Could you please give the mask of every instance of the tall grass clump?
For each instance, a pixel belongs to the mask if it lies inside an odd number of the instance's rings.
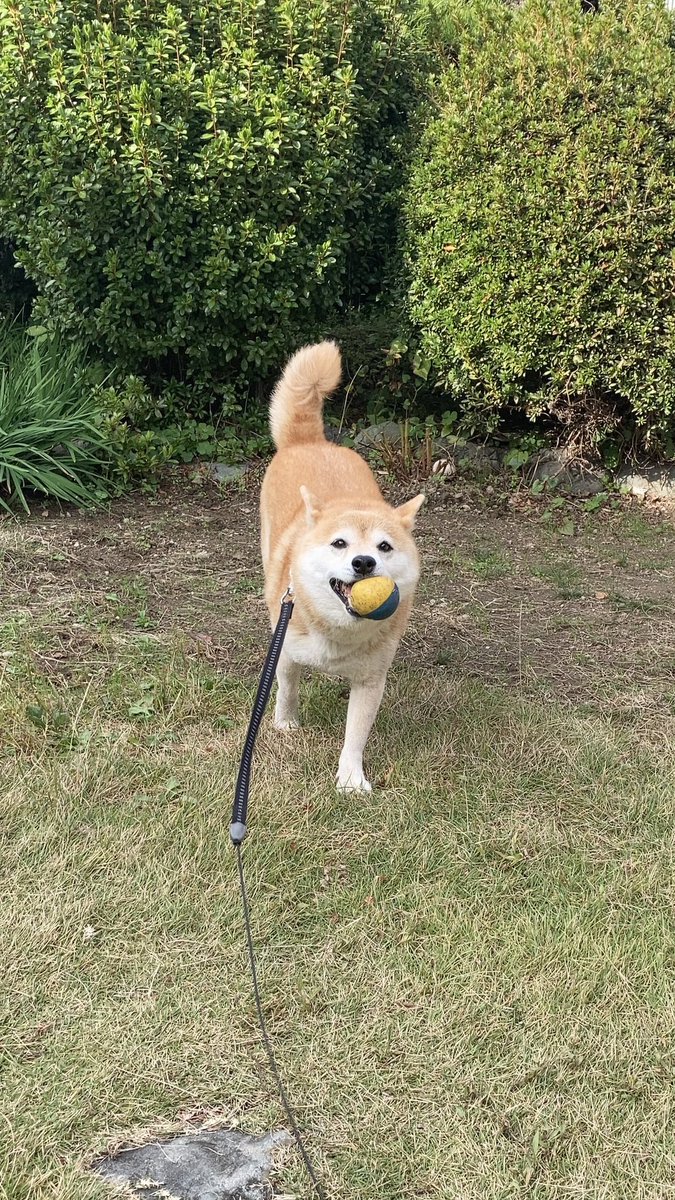
[[[0,330],[0,505],[5,511],[30,510],[29,501],[34,494],[76,504],[88,504],[104,497],[108,455],[97,390],[86,378],[81,351],[77,347],[61,345],[60,340],[8,325]]]

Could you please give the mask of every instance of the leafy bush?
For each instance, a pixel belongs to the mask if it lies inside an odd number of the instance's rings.
[[[487,38],[505,31],[510,19],[508,4],[517,4],[521,0],[473,0],[469,3],[464,0],[420,0],[424,20],[425,34],[433,61],[442,65],[457,65],[460,55],[466,56],[482,46]]]
[[[130,375],[122,381],[102,389],[100,398],[103,429],[111,460],[111,480],[117,490],[139,482],[146,486],[156,481],[166,466],[173,463],[189,463],[199,459],[208,459],[231,463],[261,454],[270,454],[272,447],[266,416],[243,425],[232,419],[199,420],[183,415],[180,422],[168,418],[164,401],[158,402],[141,379]]]
[[[179,432],[175,427],[169,428],[162,424],[161,411],[145,383],[137,377],[129,376],[115,383],[109,381],[100,390],[100,424],[110,456],[110,482],[114,491],[122,491],[137,483],[150,487],[169,464],[176,460],[180,442]]]
[[[33,492],[76,504],[87,504],[104,497],[108,460],[105,435],[101,427],[100,404],[96,390],[86,381],[81,353],[74,347],[64,348],[57,340],[8,326],[0,331],[0,506],[8,511],[17,504],[29,512],[28,495]]]
[[[460,36],[459,65],[447,71],[439,95],[439,108],[419,149],[407,209],[411,313],[444,384],[467,403],[475,426],[493,427],[505,411],[520,411],[532,419],[547,414],[566,425],[583,450],[607,448],[608,440],[635,430],[640,439],[671,451],[675,397],[675,42],[673,20],[661,0],[605,0],[598,15],[582,15],[578,0],[529,0],[512,9],[499,0],[480,0],[482,36]]]
[[[313,0],[312,5],[293,0],[202,0],[198,5],[162,0],[64,0],[20,0],[4,7],[0,48],[0,217],[16,243],[18,257],[41,292],[35,318],[90,345],[105,361],[155,384],[169,378],[186,382],[181,401],[196,413],[217,393],[228,406],[277,367],[294,343],[305,340],[337,305],[374,287],[393,237],[407,113],[414,99],[420,53],[406,18],[406,0]]]

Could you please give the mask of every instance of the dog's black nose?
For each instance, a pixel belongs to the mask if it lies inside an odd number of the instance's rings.
[[[373,557],[365,555],[357,555],[352,560],[352,567],[356,575],[364,577],[370,575],[374,570],[376,565],[376,561]]]

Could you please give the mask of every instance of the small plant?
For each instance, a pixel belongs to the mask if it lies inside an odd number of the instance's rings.
[[[488,547],[478,547],[469,563],[470,571],[483,580],[493,580],[502,578],[512,573],[513,566],[509,558],[502,551]]]
[[[233,422],[188,420],[179,427],[171,427],[166,433],[176,441],[178,458],[183,462],[190,463],[198,459],[216,460],[232,464],[245,458],[271,453],[272,442],[268,432],[266,414],[264,426],[261,421],[239,425]]]
[[[575,599],[581,597],[583,579],[581,571],[577,565],[565,559],[547,562],[534,569],[533,574],[538,578],[556,588],[560,599]]]
[[[399,480],[425,479],[432,474],[435,462],[442,456],[442,448],[438,443],[439,436],[448,437],[454,423],[456,413],[446,413],[439,423],[432,417],[420,418],[407,415],[400,423],[400,440],[396,443],[383,442],[374,449],[373,455],[392,478]]]
[[[391,371],[397,371],[390,384],[392,392],[403,392],[405,408],[413,407],[419,392],[428,382],[432,364],[431,359],[425,354],[408,338],[395,338],[385,353],[385,365]]]
[[[180,387],[172,386],[155,395],[140,377],[129,375],[102,390],[105,435],[110,448],[112,480],[119,490],[140,480],[146,488],[151,486],[168,464],[189,463],[202,459],[233,463],[270,453],[272,446],[265,414],[247,413],[234,403],[227,419],[222,413],[214,415],[206,411],[200,419],[185,415],[189,409]]]
[[[58,340],[48,337],[42,329],[21,330],[8,325],[0,334],[0,506],[8,512],[18,505],[28,513],[31,492],[80,505],[101,501],[107,493],[105,482],[108,460],[105,434],[101,425],[100,396],[86,376],[83,357],[78,347],[64,348]]]
[[[594,496],[588,498],[583,501],[582,506],[583,510],[590,513],[595,512],[602,508],[607,502],[609,498],[608,493],[603,491],[598,493]]]
[[[440,405],[440,394],[435,390],[433,363],[419,348],[418,339],[411,330],[401,302],[394,291],[388,302],[380,308],[376,304],[366,311],[350,311],[342,324],[328,328],[324,331],[337,340],[342,352],[345,382],[345,398],[332,418],[342,424],[365,420],[371,424],[392,420],[396,421],[420,412],[437,416]]]

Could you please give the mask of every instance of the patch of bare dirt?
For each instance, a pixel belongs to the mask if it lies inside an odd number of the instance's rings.
[[[547,502],[458,480],[433,484],[417,530],[425,568],[416,609],[401,655],[418,670],[446,670],[510,688],[543,691],[556,697],[627,713],[660,709],[672,714],[675,704],[675,528],[671,510],[624,501],[589,513],[582,504],[547,507]],[[224,490],[177,473],[157,494],[128,496],[103,513],[38,509],[29,520],[0,522],[0,570],[2,622],[21,616],[47,622],[54,635],[51,652],[63,666],[71,655],[96,655],[96,624],[116,623],[122,632],[161,637],[178,630],[195,649],[229,673],[256,672],[263,656],[268,632],[258,542],[257,491],[260,473],[255,471],[245,488]]]

